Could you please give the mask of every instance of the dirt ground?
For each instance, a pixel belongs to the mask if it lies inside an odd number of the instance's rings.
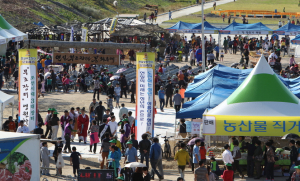
[[[44,98],[42,97],[38,99],[38,107],[41,115],[44,119],[46,115],[47,109],[50,107],[55,107],[58,111],[60,116],[62,115],[64,110],[70,110],[71,107],[83,107],[88,108],[92,100],[93,94],[91,93],[67,93],[55,92],[57,93],[45,94]],[[163,163],[165,170],[165,180],[176,180],[179,175],[177,169],[177,163],[171,159],[167,160],[163,159]],[[91,169],[95,169],[99,168],[99,164],[97,159],[93,158],[84,158],[81,162],[81,168],[91,167]],[[233,63],[239,62],[240,58],[240,53],[239,55],[225,54],[224,61],[222,62],[216,62],[228,66],[229,66]],[[69,164],[69,159],[64,157],[66,166],[63,169],[63,176],[72,175],[72,168]],[[120,103],[125,103],[125,107],[135,107],[135,104],[130,103],[130,95],[125,98],[120,99]],[[17,109],[18,97],[15,91],[3,91],[7,93],[15,96],[15,100],[14,113],[18,113]],[[190,168],[187,167],[186,180],[193,180],[193,175]],[[11,107],[7,107],[4,111],[4,119],[11,115]],[[67,180],[67,177],[60,178],[53,176],[46,178],[49,180]],[[289,61],[289,57],[284,57],[282,61],[283,65],[287,65]],[[186,62],[179,63],[174,63],[178,66],[183,66],[190,63]],[[100,98],[104,103],[106,100],[106,95],[101,95]],[[54,161],[51,157],[51,167],[54,167]],[[55,176],[55,171],[51,169],[50,174]],[[155,95],[157,103],[159,98]],[[296,63],[300,60],[296,58]],[[49,147],[53,146],[49,144]],[[44,178],[46,177],[42,177],[41,180]]]

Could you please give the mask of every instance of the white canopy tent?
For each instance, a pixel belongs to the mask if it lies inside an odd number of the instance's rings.
[[[10,105],[14,105],[14,97],[15,96],[9,95],[1,91],[0,92],[0,130],[2,130],[3,120],[3,115],[4,109],[7,105],[12,104]],[[12,108],[12,117],[14,113],[14,106]]]

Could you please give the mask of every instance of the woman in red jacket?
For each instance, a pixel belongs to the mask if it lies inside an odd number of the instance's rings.
[[[232,169],[232,165],[229,163],[226,164],[226,170],[222,173],[224,174],[220,176],[223,178],[223,181],[233,181],[233,177],[234,173]]]
[[[79,131],[78,135],[79,137],[79,144],[82,141],[84,141],[84,144],[86,144],[87,138],[87,133],[89,122],[89,118],[87,114],[85,114],[85,110],[84,106],[81,110],[81,113],[83,113],[78,116],[78,119],[77,124]]]

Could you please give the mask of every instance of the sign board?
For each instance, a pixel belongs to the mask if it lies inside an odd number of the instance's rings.
[[[151,52],[141,52],[136,54],[137,66],[136,78],[137,84],[136,88],[137,96],[136,100],[137,104],[137,113],[136,128],[135,126],[136,132],[136,138],[141,141],[141,137],[144,133],[148,133],[151,136],[153,136],[153,127],[154,105],[154,83],[155,57],[155,53]]]
[[[85,54],[67,53],[54,53],[53,59],[53,63],[66,63],[85,64],[96,64],[115,65],[119,65],[119,55],[100,54]]]
[[[185,121],[186,127],[186,132],[190,133],[192,130],[192,124],[191,123],[193,122],[189,121]]]
[[[191,123],[192,127],[191,134],[200,134],[200,130],[201,122],[193,122]]]
[[[22,119],[27,126],[28,126],[29,130],[30,131],[31,131],[36,128],[37,114],[37,59],[37,49],[19,49],[19,104],[19,116],[21,121]]]
[[[118,18],[113,18],[113,20],[112,20],[109,33],[111,34],[115,32],[115,30],[118,20]]]
[[[93,169],[79,169],[78,172],[78,181],[115,181],[114,171],[113,169],[109,170]]]

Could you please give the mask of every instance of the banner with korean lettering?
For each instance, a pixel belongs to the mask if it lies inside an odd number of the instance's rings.
[[[37,49],[19,49],[19,113],[20,121],[23,120],[24,122],[28,127],[31,132],[36,127],[37,113],[37,58]]]
[[[300,130],[300,117],[286,117],[264,116],[223,116],[217,115],[211,116],[206,114],[203,118],[203,130],[204,134],[209,135],[220,135],[224,136],[228,135],[233,136],[283,136],[288,133],[292,133],[299,134]]]
[[[136,100],[137,104],[137,117],[135,130],[137,134],[136,133],[136,138],[141,141],[141,137],[144,133],[148,133],[151,136],[153,136],[153,128],[154,120],[153,122],[154,110],[154,83],[155,57],[155,53],[151,52],[141,52],[136,54],[137,67],[136,78],[136,88],[137,96]]]

